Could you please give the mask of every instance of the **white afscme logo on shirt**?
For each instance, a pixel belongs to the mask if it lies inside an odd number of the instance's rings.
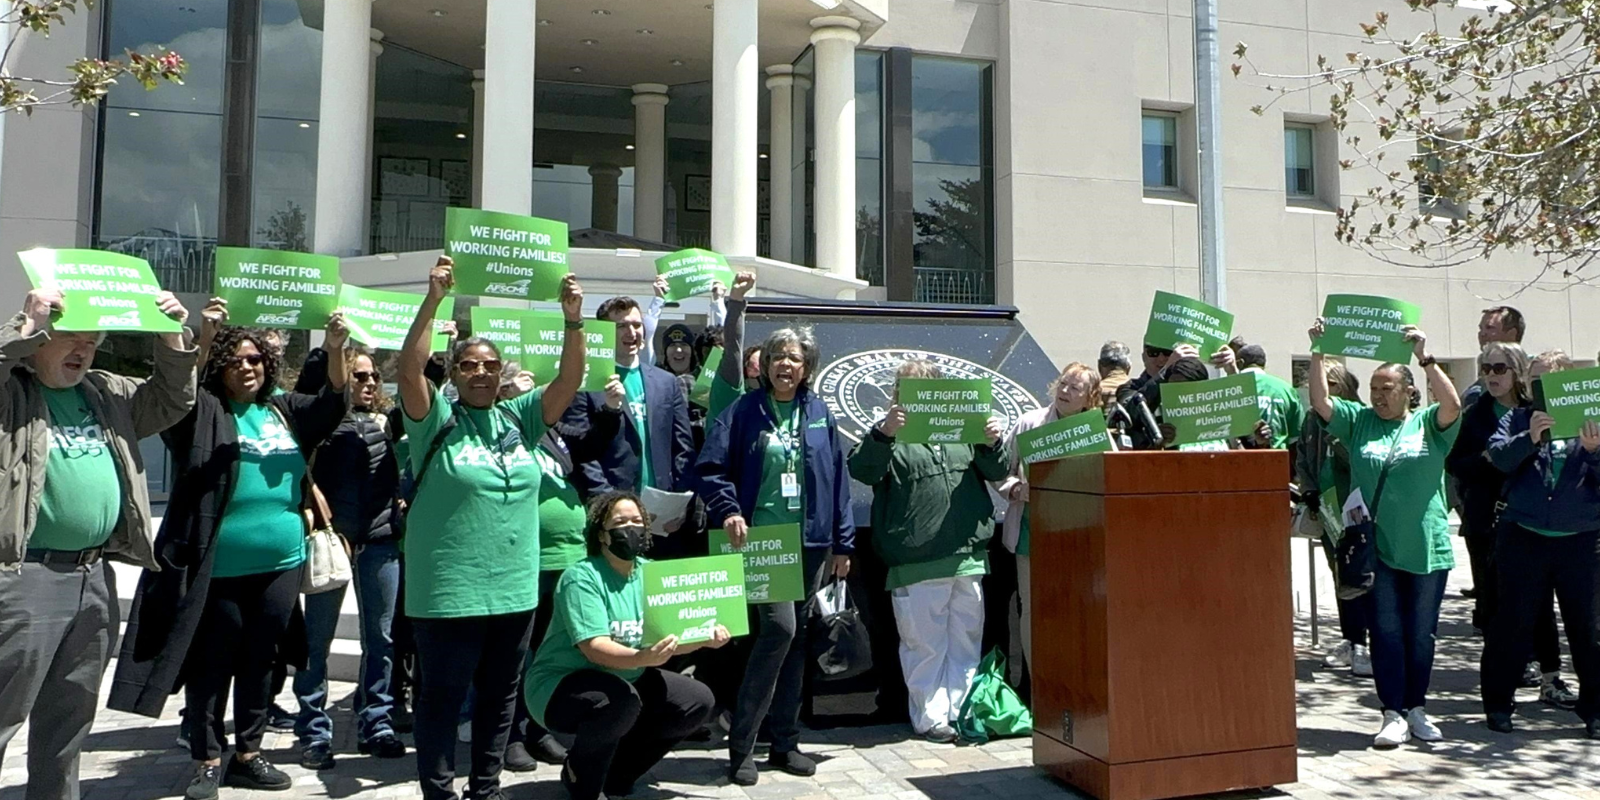
[[[281,423],[275,420],[270,420],[263,423],[259,437],[250,437],[240,434],[239,439],[241,451],[258,456],[266,456],[286,452],[298,452],[298,447],[290,431]]]
[[[73,456],[99,456],[105,452],[106,445],[101,424],[93,424],[81,426],[64,426],[56,425],[51,427],[50,448],[56,450],[62,450]]]
[[[610,637],[616,642],[624,646],[636,647],[642,644],[644,634],[642,621],[634,620],[617,621],[613,620],[610,624]]]
[[[534,458],[520,442],[511,452],[503,454],[470,440],[462,441],[460,449],[454,455],[453,462],[456,466],[491,467],[498,465],[502,460],[507,468],[534,464]]]

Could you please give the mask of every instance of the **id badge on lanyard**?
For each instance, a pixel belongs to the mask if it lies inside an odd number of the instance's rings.
[[[781,496],[786,499],[787,511],[801,511],[801,485],[798,473],[799,456],[802,445],[799,413],[797,408],[791,418],[791,430],[785,431],[773,412],[773,435],[779,439],[785,449],[786,467],[781,476]]]

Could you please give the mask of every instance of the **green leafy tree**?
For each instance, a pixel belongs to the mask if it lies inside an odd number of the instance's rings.
[[[92,8],[95,0],[11,0],[9,10],[0,14],[0,27],[8,28],[9,40],[0,58],[0,114],[16,111],[31,115],[34,108],[45,105],[69,104],[75,106],[97,104],[122,77],[132,78],[150,91],[163,83],[181,84],[189,66],[177,52],[164,50],[142,53],[129,49],[121,59],[79,58],[65,69],[69,76],[62,78],[30,77],[11,74],[9,64],[12,50],[23,35],[48,35],[53,27],[65,24],[65,12],[78,13],[79,7]]]
[[[919,240],[914,246],[917,264],[951,268],[980,269],[987,266],[987,235],[984,212],[985,202],[983,181],[977,179],[961,180],[940,179],[939,184],[941,196],[930,197],[927,202],[928,211],[913,211],[913,221]]]
[[[309,238],[306,214],[300,206],[292,201],[288,201],[285,208],[273,213],[264,227],[258,229],[258,235],[262,237],[265,246],[272,249],[304,252],[308,251]]]
[[[1248,68],[1276,97],[1253,110],[1260,114],[1287,94],[1331,89],[1328,104],[1331,121],[1346,145],[1341,168],[1374,170],[1382,177],[1363,193],[1346,199],[1338,214],[1337,239],[1384,260],[1407,266],[1447,267],[1489,257],[1503,250],[1532,254],[1549,273],[1575,280],[1600,254],[1600,87],[1600,3],[1593,0],[1507,0],[1458,22],[1465,13],[1449,0],[1404,0],[1410,14],[1394,18],[1382,11],[1361,28],[1361,46],[1337,56],[1318,55],[1315,73],[1304,75],[1271,74],[1250,61],[1245,42],[1235,48],[1234,76]]]

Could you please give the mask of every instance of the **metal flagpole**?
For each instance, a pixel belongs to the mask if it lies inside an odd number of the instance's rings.
[[[1226,307],[1226,294],[1220,153],[1220,78],[1217,21],[1217,0],[1194,0],[1194,35],[1196,122],[1198,145],[1198,202],[1199,210],[1201,299],[1214,306]]]

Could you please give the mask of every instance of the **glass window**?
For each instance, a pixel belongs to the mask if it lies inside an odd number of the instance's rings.
[[[623,170],[617,181],[616,234],[633,235],[633,196],[634,120],[633,91],[628,88],[546,81],[536,82],[534,151],[535,155],[533,215],[567,222],[571,231],[595,227],[593,215],[593,188],[596,178],[588,173],[591,166],[608,165]],[[667,106],[670,121],[674,102]]]
[[[985,303],[993,301],[992,226],[991,77],[988,63],[938,57],[914,56],[912,63],[912,169],[913,265],[916,272],[916,300],[936,302]]]
[[[1316,192],[1314,170],[1314,129],[1307,125],[1290,125],[1285,127],[1284,135],[1286,191],[1289,197],[1303,198],[1314,197]]]
[[[377,62],[374,132],[373,199],[370,252],[375,253],[435,249],[442,246],[444,210],[451,205],[471,205],[471,131],[473,98],[471,70],[387,42]]]
[[[1145,112],[1142,118],[1143,185],[1146,189],[1178,189],[1177,134],[1177,119],[1176,115]]]
[[[815,266],[814,189],[814,170],[811,162],[814,127],[811,82],[814,72],[815,53],[813,48],[807,48],[793,66],[796,83],[792,94],[793,110],[792,120],[791,197],[792,204],[791,245],[793,263]],[[858,102],[857,115],[865,111]],[[881,110],[872,111],[881,121]],[[858,198],[861,193],[858,168]]]
[[[314,222],[322,33],[303,21],[298,0],[263,0],[257,83],[257,121],[253,175],[252,244],[262,248],[311,251],[316,247],[312,237]]]
[[[882,115],[883,103],[882,80],[883,53],[859,50],[856,55],[856,174],[857,227],[856,236],[857,258],[857,277],[875,286],[885,285],[884,262],[882,200]]]

